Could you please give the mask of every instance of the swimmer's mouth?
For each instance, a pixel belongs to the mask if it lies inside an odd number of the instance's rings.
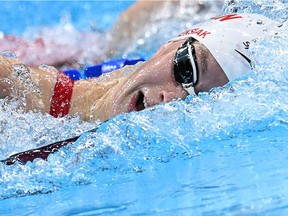
[[[139,111],[144,110],[146,108],[144,99],[144,95],[140,90],[136,104],[136,110]]]
[[[140,91],[132,97],[130,103],[128,112],[129,110],[129,112],[134,111],[139,111],[143,110],[148,107],[145,101],[145,97],[142,91]]]

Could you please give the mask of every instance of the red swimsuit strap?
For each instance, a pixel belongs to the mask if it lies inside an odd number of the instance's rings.
[[[70,77],[66,75],[62,72],[59,72],[52,97],[50,108],[50,115],[51,115],[57,118],[58,117],[62,117],[68,114],[69,113],[70,103],[72,95],[74,83],[74,81],[69,78]]]

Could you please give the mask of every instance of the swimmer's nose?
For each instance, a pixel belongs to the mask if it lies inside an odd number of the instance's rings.
[[[165,103],[168,102],[169,102],[176,99],[185,99],[187,96],[188,95],[187,92],[181,89],[182,90],[174,91],[161,91],[160,93],[161,101]]]

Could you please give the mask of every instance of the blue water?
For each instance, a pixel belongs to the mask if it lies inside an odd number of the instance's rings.
[[[69,146],[50,156],[48,161],[39,160],[25,165],[0,166],[0,215],[222,215],[288,215],[288,209],[288,155],[288,94],[287,27],[278,34],[251,44],[255,68],[251,73],[232,83],[196,97],[189,96],[185,101],[176,101],[151,108],[138,113],[122,114],[101,125],[96,133],[86,133],[73,146]],[[0,113],[1,121],[0,129],[1,153],[4,158],[14,152],[31,148],[75,135],[97,126],[98,123],[86,123],[77,118],[54,119],[48,115],[36,113],[23,113],[17,110],[17,102],[8,105],[1,101]],[[223,11],[254,12],[263,14],[281,23],[287,19],[288,1],[263,1],[241,1],[232,5],[225,4]],[[160,23],[151,23],[161,30]]]
[[[110,1],[47,1],[41,0],[39,1],[1,1],[1,14],[0,18],[1,26],[1,31],[6,34],[10,34],[22,36],[24,32],[32,28],[36,28],[49,25],[56,25],[62,22],[71,22],[78,30],[104,31],[111,27],[116,19],[122,11],[132,5],[134,1],[113,1],[113,3]]]

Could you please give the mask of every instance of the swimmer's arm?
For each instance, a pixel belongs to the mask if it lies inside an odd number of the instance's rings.
[[[7,58],[0,55],[0,98],[6,98],[11,99],[15,98],[19,99],[23,101],[23,106],[26,111],[30,110],[38,112],[49,113],[50,111],[51,100],[59,71],[53,67],[49,67],[45,69],[27,67],[20,62],[17,58]],[[81,84],[81,80],[75,84],[75,89],[73,89],[73,94],[74,92],[76,96],[80,94],[76,91],[82,91],[86,83]],[[12,71],[19,65],[27,69],[27,72],[21,75],[20,75]],[[29,79],[21,79],[21,76],[25,76]],[[77,103],[74,102],[72,106],[76,106],[77,108]],[[79,101],[81,103],[80,97],[76,97]],[[76,100],[72,96],[72,100]],[[76,107],[77,112],[79,111]]]
[[[20,99],[24,98],[23,105],[26,111],[32,110],[33,111],[45,113],[49,113],[50,111],[51,100],[59,71],[55,67],[50,67],[45,70],[38,68],[27,67],[29,78],[23,81],[20,76],[13,74],[13,66],[22,65],[18,59],[10,59],[0,56],[0,98],[10,98],[8,99],[16,98]],[[111,82],[100,83],[93,79],[89,79],[87,80],[83,80],[75,81],[70,105],[69,114],[72,115],[79,115],[84,120],[94,120],[100,117],[98,108],[96,113],[92,111],[95,107],[96,102],[108,91]],[[92,113],[94,116],[90,117]]]
[[[104,52],[106,57],[110,57],[119,54],[123,53],[123,52],[130,44],[132,40],[132,42],[139,38],[143,37],[144,31],[147,27],[151,26],[151,23],[155,22],[155,18],[159,12],[163,13],[162,9],[165,9],[167,4],[169,5],[172,4],[171,8],[176,7],[180,4],[178,0],[153,1],[142,0],[138,0],[131,6],[120,15],[113,26],[108,33],[108,38],[109,42],[105,48]]]

